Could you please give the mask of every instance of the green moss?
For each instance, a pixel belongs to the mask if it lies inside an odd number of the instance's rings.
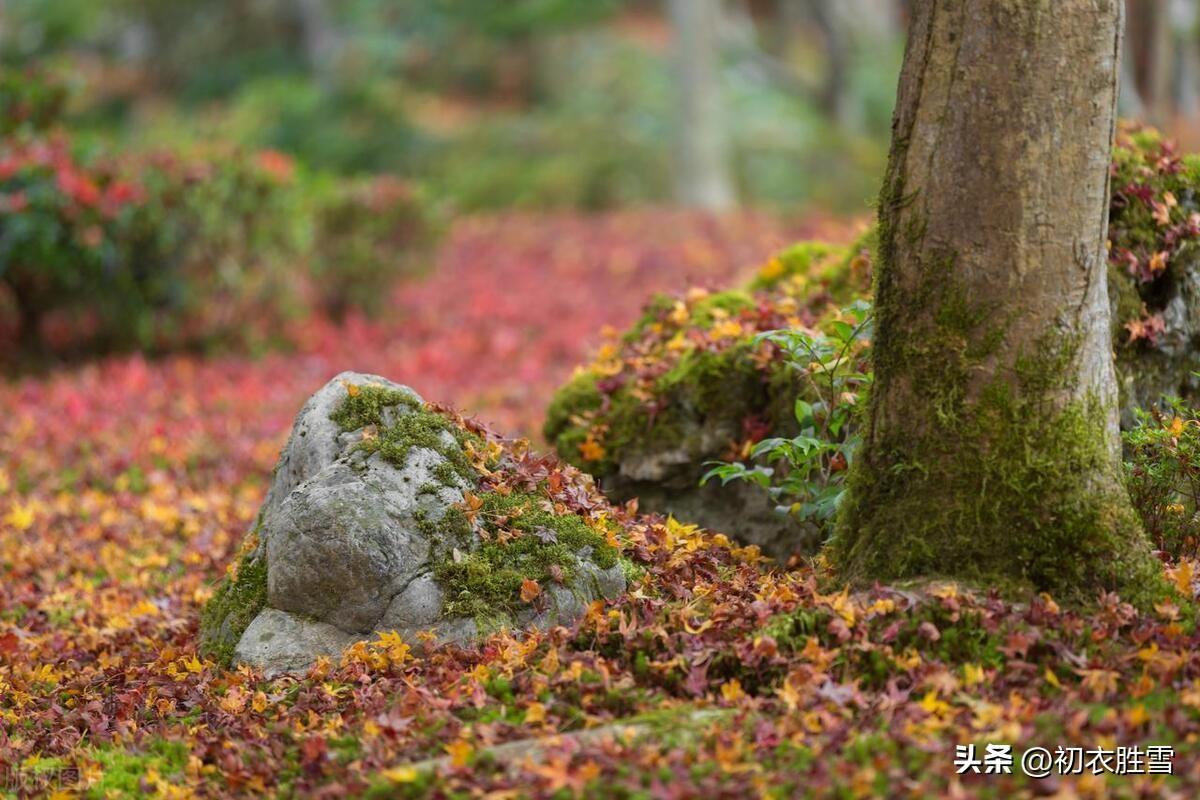
[[[811,275],[816,265],[834,256],[845,254],[845,246],[818,241],[806,241],[790,246],[776,255],[767,269],[763,271],[752,280],[747,288],[751,291],[759,291],[772,289],[791,277]]]
[[[230,665],[234,649],[244,631],[266,604],[267,590],[267,565],[265,555],[251,550],[240,559],[233,578],[226,576],[205,606],[201,615],[199,649],[201,654],[226,667]],[[255,542],[261,530],[261,516],[250,539]]]
[[[562,458],[571,463],[579,463],[580,458],[579,447],[586,439],[588,426],[583,416],[601,409],[603,398],[597,386],[597,377],[588,371],[580,371],[555,393],[547,409],[543,432],[547,441],[554,443],[557,451]]]
[[[697,302],[692,306],[689,317],[690,325],[706,329],[710,328],[718,318],[734,316],[743,311],[754,309],[757,305],[753,297],[745,291],[735,289],[714,293]]]
[[[899,289],[891,264],[898,236],[920,237],[920,225],[893,232],[887,227],[890,214],[881,213],[881,269],[877,277],[877,345],[874,353],[877,387],[903,380],[905,393],[932,407],[933,415],[906,426],[873,427],[880,391],[874,392],[864,451],[852,468],[838,526],[827,555],[840,573],[854,583],[944,576],[983,584],[1043,590],[1065,599],[1093,599],[1099,589],[1120,590],[1128,599],[1145,601],[1161,588],[1161,577],[1125,493],[1103,421],[1111,409],[1091,395],[1062,404],[1056,399],[1075,387],[1063,384],[1076,357],[1078,342],[1070,337],[1046,338],[1016,357],[1009,371],[994,364],[1010,321],[986,304],[969,302],[953,280],[954,259],[949,256],[927,262],[916,291]],[[880,206],[907,203],[902,191],[886,189]],[[936,309],[934,314],[912,314],[912,306]],[[997,376],[981,384],[979,374]]]
[[[427,448],[441,455],[446,461],[434,469],[435,476],[445,485],[475,485],[479,476],[463,451],[469,441],[478,446],[483,445],[478,437],[464,430],[444,415],[418,404],[411,394],[377,385],[359,386],[356,393],[348,395],[329,417],[344,431],[353,431],[372,426],[378,428],[376,435],[359,443],[357,448],[370,454],[378,453],[383,459],[398,467],[403,467],[412,448]],[[399,406],[402,410],[386,425],[384,409]]]
[[[1135,279],[1117,265],[1110,263],[1108,267],[1108,280],[1109,294],[1113,304],[1112,329],[1114,344],[1119,344],[1125,339],[1124,328],[1126,323],[1140,319],[1145,311],[1145,304],[1140,294]]]
[[[87,752],[87,759],[98,763],[100,771],[98,782],[88,786],[87,797],[102,798],[117,796],[137,797],[143,794],[141,782],[152,770],[169,783],[180,785],[184,779],[189,752],[185,744],[181,742],[156,739],[143,744],[136,751],[109,747],[90,748]]]
[[[687,353],[656,381],[651,394],[657,399],[656,411],[622,387],[608,397],[606,407],[593,377],[584,372],[558,391],[549,409],[543,434],[554,443],[560,456],[601,478],[615,472],[621,456],[631,448],[650,451],[682,447],[695,453],[699,461],[713,454],[703,452],[707,443],[685,441],[685,431],[703,431],[718,423],[734,428],[749,416],[767,415],[775,430],[786,431],[791,424],[795,397],[803,390],[800,380],[785,369],[765,369],[753,356],[758,346],[748,337],[721,350],[695,350]],[[596,424],[603,426],[602,441],[605,453],[600,459],[585,460],[580,449]]]
[[[434,574],[447,593],[446,615],[465,616],[488,622],[503,618],[511,619],[521,607],[520,590],[524,579],[533,579],[545,588],[554,581],[554,572],[559,570],[567,585],[573,579],[577,553],[586,548],[592,549],[589,559],[604,570],[617,564],[617,550],[579,516],[574,514],[557,514],[545,508],[547,501],[537,495],[515,492],[508,495],[493,493],[484,495],[477,515],[487,537],[470,553],[445,553],[435,567]],[[498,539],[503,531],[520,534],[503,542]]]
[[[357,386],[357,393],[348,395],[329,417],[344,431],[358,430],[372,424],[377,425],[382,423],[384,409],[399,406],[415,409],[420,405],[415,396],[410,393],[380,385]]]

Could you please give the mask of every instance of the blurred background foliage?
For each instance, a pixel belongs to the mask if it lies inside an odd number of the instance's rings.
[[[82,355],[131,348],[157,353],[187,347],[263,347],[287,342],[286,327],[317,312],[336,319],[386,310],[390,285],[427,265],[438,235],[455,215],[512,210],[594,211],[628,206],[677,204],[715,212],[748,206],[794,214],[868,214],[884,166],[896,76],[903,47],[907,0],[173,0],[5,0],[0,6],[0,345],[0,363],[11,352]],[[1164,117],[1196,110],[1196,0],[1127,0],[1131,14],[1121,98],[1127,111],[1175,131]]]
[[[517,207],[593,209],[670,201],[674,114],[672,36],[661,3],[630,0],[346,0],[8,0],[0,13],[0,57],[9,67],[54,61],[78,88],[70,105],[72,129],[137,147],[219,139],[252,148],[274,148],[293,156],[307,170],[351,175],[389,170],[419,181],[460,211]],[[902,42],[898,25],[838,19],[838,64],[832,66],[823,28],[802,2],[727,3],[720,33],[721,69],[737,192],[745,203],[775,205],[819,204],[826,209],[862,211],[877,188]],[[834,67],[839,97],[855,109],[838,120],[824,97]]]
[[[843,9],[877,0],[747,2],[628,0],[184,0],[5,0],[0,14],[0,336],[28,360],[130,349],[152,352],[229,346],[254,349],[286,342],[286,327],[319,312],[335,318],[384,310],[395,279],[420,270],[450,215],[511,209],[587,211],[677,201],[718,210],[741,205],[864,212],[882,167],[895,71],[900,57],[899,4],[885,0],[869,25]],[[725,188],[718,202],[692,201],[682,176],[714,165],[681,163],[680,142],[711,141]],[[680,54],[714,64],[701,81],[680,78]],[[705,36],[682,29],[678,10],[709,12]],[[708,116],[680,115],[680,96],[708,103]]]

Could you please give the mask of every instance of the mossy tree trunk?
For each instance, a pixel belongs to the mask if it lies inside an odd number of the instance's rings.
[[[1109,156],[1113,133],[1122,19],[1120,0],[916,0],[899,86],[889,166],[881,196],[874,386],[863,449],[854,466],[830,557],[853,581],[942,576],[1091,596],[1102,587],[1137,595],[1157,585],[1157,570],[1121,482],[1115,384],[1110,339],[1105,250]]]

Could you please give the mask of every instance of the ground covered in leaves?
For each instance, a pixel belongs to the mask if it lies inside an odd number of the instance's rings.
[[[117,359],[0,389],[0,794],[219,796],[241,794],[423,796],[659,797],[1020,795],[1190,797],[1200,794],[1200,637],[1181,607],[1194,590],[1192,562],[1165,567],[1180,597],[1143,614],[1108,596],[1085,616],[1044,597],[1020,606],[949,585],[841,594],[816,567],[781,573],[716,534],[607,505],[576,470],[504,442],[516,466],[498,479],[609,528],[633,578],[627,598],[595,607],[577,627],[517,638],[502,633],[467,651],[385,635],[302,677],[266,681],[247,671],[224,671],[196,654],[198,614],[252,521],[278,450],[302,399],[341,368],[375,372],[410,384],[428,398],[476,410],[504,431],[536,431],[549,393],[584,358],[602,325],[628,326],[647,293],[697,284],[723,285],[786,242],[810,235],[849,236],[755,217],[723,223],[649,212],[594,219],[489,219],[460,225],[431,279],[396,290],[392,312],[381,323],[307,324],[298,352],[259,360]],[[1174,747],[1174,775],[1118,775],[1111,755],[1075,776],[1034,781],[1019,773],[1020,754],[1034,745],[1085,749],[1162,745]],[[1014,744],[1014,774],[955,774],[955,744]],[[518,602],[537,602],[539,586],[521,586]]]

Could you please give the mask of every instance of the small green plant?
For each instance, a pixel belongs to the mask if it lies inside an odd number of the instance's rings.
[[[1147,533],[1158,549],[1175,560],[1200,555],[1200,423],[1195,410],[1177,399],[1169,402],[1164,409],[1139,410],[1135,427],[1124,433],[1126,479],[1131,498]]]
[[[831,523],[843,494],[846,473],[861,440],[854,420],[873,379],[865,361],[872,330],[870,304],[861,300],[848,307],[826,325],[826,331],[814,333],[799,329],[783,329],[760,334],[755,338],[776,344],[788,368],[800,373],[809,390],[795,400],[795,417],[800,430],[796,436],[764,439],[752,447],[747,462],[710,462],[712,468],[702,477],[702,483],[719,477],[723,485],[735,480],[750,481],[766,489],[782,511],[827,528]]]

